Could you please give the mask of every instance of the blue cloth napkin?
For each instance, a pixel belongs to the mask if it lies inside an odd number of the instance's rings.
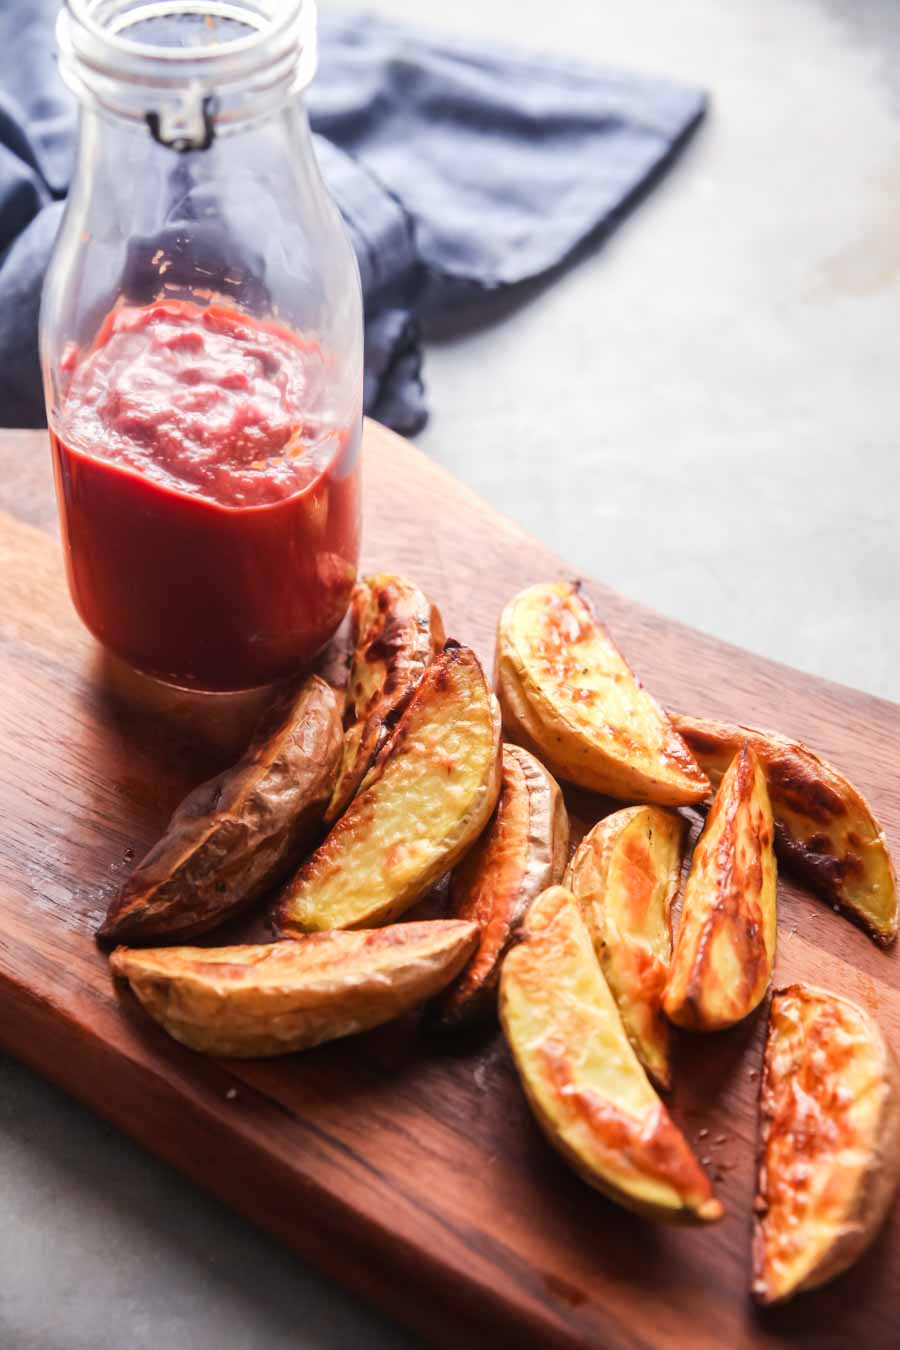
[[[581,64],[428,33],[368,14],[320,15],[320,65],[307,99],[322,170],[350,229],[360,266],[366,309],[365,407],[368,412],[402,432],[413,433],[426,420],[418,321],[456,304],[533,279],[561,264],[585,238],[604,234],[655,177],[705,112],[703,93],[659,78],[586,67]],[[33,426],[45,423],[36,341],[40,286],[62,213],[75,140],[76,110],[55,69],[53,28],[60,0],[30,0],[27,6],[4,0],[0,13],[0,424]]]

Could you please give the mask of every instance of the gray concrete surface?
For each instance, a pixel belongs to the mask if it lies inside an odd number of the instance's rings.
[[[434,418],[420,441],[428,452],[583,568],[647,603],[755,650],[889,697],[900,697],[897,620],[900,391],[900,9],[890,0],[523,0],[377,0],[376,9],[591,59],[680,75],[712,90],[712,116],[676,170],[609,243],[490,326],[470,333],[461,322],[433,338],[427,371]],[[13,1062],[0,1063],[0,1350],[285,1350],[289,1347],[401,1347],[413,1343]]]
[[[493,4],[464,0],[454,6],[455,23],[471,31],[499,34],[514,11],[519,40],[686,78],[711,90],[711,115],[672,173],[609,242],[495,326],[443,340],[429,352],[427,375],[435,415],[420,444],[489,499],[559,549],[575,565],[662,611],[761,653],[887,697],[900,698],[900,457],[900,9],[890,2],[797,0],[704,0]],[[389,0],[390,11],[414,16],[417,0]]]

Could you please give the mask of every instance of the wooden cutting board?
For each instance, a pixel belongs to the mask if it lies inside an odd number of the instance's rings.
[[[70,605],[61,568],[45,434],[4,432],[0,437],[0,1017],[1,1044],[352,1289],[441,1346],[539,1345],[623,1347],[864,1346],[868,1350],[897,1345],[900,1325],[900,1207],[856,1271],[781,1311],[759,1314],[747,1297],[757,1089],[764,1021],[762,1013],[730,1033],[680,1041],[672,1112],[709,1167],[728,1213],[724,1223],[704,1231],[656,1228],[616,1208],[580,1182],[549,1150],[532,1121],[499,1036],[462,1046],[435,1045],[414,1019],[283,1061],[241,1065],[207,1061],[180,1048],[146,1019],[128,997],[117,998],[91,933],[132,860],[151,843],[184,790],[217,766],[218,751],[201,744],[188,716],[165,716],[123,703]],[[848,774],[869,797],[900,855],[900,707],[791,671],[669,621],[596,584],[587,586],[599,610],[648,686],[671,707],[776,727],[809,743]],[[502,602],[526,583],[572,573],[555,556],[396,436],[370,423],[365,440],[366,568],[406,571],[439,602],[449,632],[492,661],[494,626]],[[900,1047],[900,964],[829,908],[786,880],[780,883],[777,983],[807,978],[861,1001]],[[603,807],[581,796],[580,812],[596,818]]]

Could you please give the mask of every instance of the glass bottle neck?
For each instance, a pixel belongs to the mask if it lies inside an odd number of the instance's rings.
[[[147,124],[155,140],[177,151],[206,150],[215,137],[244,124],[267,118],[309,84],[316,66],[316,0],[157,0],[148,4],[133,0],[67,0],[57,25],[61,74],[83,103],[122,121]]]

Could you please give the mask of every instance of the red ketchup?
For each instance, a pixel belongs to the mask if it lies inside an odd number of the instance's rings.
[[[91,349],[68,357],[69,383],[51,434],[70,589],[84,624],[104,646],[139,670],[170,683],[209,691],[257,687],[304,667],[331,636],[345,612],[355,578],[359,544],[359,425],[330,425],[319,410],[328,359],[319,347],[274,321],[257,320],[224,305],[168,300],[141,307],[116,307],[106,318]]]

